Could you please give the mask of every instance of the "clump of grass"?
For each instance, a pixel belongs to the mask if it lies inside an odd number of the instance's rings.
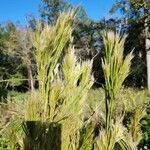
[[[39,92],[40,90],[42,97],[43,95],[43,99],[45,107],[44,110],[45,116],[46,118],[49,114],[50,116],[50,107],[51,107],[50,97],[51,83],[52,83],[55,77],[54,74],[54,70],[63,52],[67,45],[68,43],[69,45],[72,29],[72,25],[74,14],[74,12],[72,11],[68,13],[67,14],[63,13],[60,15],[57,21],[55,26],[53,26],[45,25],[43,29],[42,28],[39,23],[39,28],[38,26],[37,30],[32,37],[33,44],[35,47],[35,55],[37,67],[38,76],[39,86]]]
[[[62,146],[59,146],[65,149],[76,149],[79,147],[85,147],[86,140],[83,140],[86,136],[88,132],[87,123],[85,125],[82,118],[82,110],[83,104],[86,98],[87,94],[93,83],[92,77],[91,75],[92,61],[88,61],[82,62],[75,57],[73,46],[67,47],[71,40],[71,30],[72,21],[74,14],[72,11],[67,14],[62,13],[58,19],[55,26],[45,26],[42,30],[38,29],[33,36],[32,39],[36,49],[35,54],[37,65],[38,74],[39,88],[37,96],[38,97],[34,96],[35,100],[29,100],[27,107],[26,114],[26,122],[24,126],[25,133],[28,133],[30,129],[28,125],[27,126],[28,121],[35,121],[42,126],[46,123],[47,125],[43,128],[49,132],[49,125],[54,124],[57,126],[61,125],[60,133],[54,132],[50,131],[53,133],[53,136],[47,137],[46,142],[47,140],[55,142],[53,149],[56,149],[56,145],[59,145],[54,137],[60,137],[62,141]],[[61,58],[62,54],[65,49],[68,51],[64,58],[65,59]],[[86,133],[81,139],[81,131],[83,127]],[[30,147],[30,141],[26,140],[26,147]],[[26,139],[30,139],[31,138],[30,134],[26,135]],[[60,58],[64,61],[60,64]],[[35,133],[34,139],[38,135]],[[90,145],[92,143],[86,142]]]
[[[146,108],[146,103],[148,103],[147,98],[145,99],[146,95],[143,91],[140,92],[134,91],[130,89],[126,90],[127,89],[122,89],[122,85],[125,79],[128,75],[130,70],[131,62],[133,57],[131,51],[125,58],[123,52],[124,48],[124,44],[126,36],[121,36],[111,31],[109,32],[105,32],[103,36],[104,43],[105,49],[105,56],[102,65],[104,73],[105,81],[104,92],[105,90],[105,106],[106,120],[104,119],[105,125],[100,131],[99,139],[97,142],[97,146],[99,149],[106,150],[121,149],[136,150],[140,141],[142,137],[141,127],[140,120],[145,116]],[[131,116],[129,115],[131,112]]]
[[[124,52],[123,54],[124,48],[124,44],[126,37],[126,35],[121,36],[118,34],[111,31],[109,31],[103,33],[103,38],[105,50],[105,56],[102,62],[102,66],[104,74],[105,82],[104,88],[105,92],[105,109],[106,117],[105,121],[106,121],[105,127],[104,129],[100,131],[100,136],[98,142],[98,148],[104,150],[111,150],[115,149],[116,142],[117,143],[118,143],[125,148],[127,147],[126,144],[120,144],[120,140],[121,142],[125,138],[124,131],[125,129],[121,121],[123,117],[122,114],[116,118],[113,117],[116,106],[117,96],[120,90],[125,79],[128,75],[130,70],[131,63],[132,57],[133,59],[132,52],[124,58]]]
[[[88,133],[92,138],[92,134],[90,131],[94,128],[90,128],[88,122],[84,122],[83,117],[83,108],[85,101],[86,101],[88,92],[93,84],[93,80],[91,75],[92,61],[80,62],[78,60],[75,56],[74,51],[74,49],[70,49],[70,52],[65,56],[62,67],[64,77],[63,84],[64,89],[62,94],[64,99],[61,112],[62,112],[63,116],[68,115],[70,117],[62,122],[63,128],[63,139],[64,143],[63,145],[63,149],[67,149],[68,145],[70,148],[68,149],[77,149],[90,146],[91,146],[91,142],[87,141],[91,139],[91,138],[87,138],[87,140],[83,140],[87,135],[89,137]],[[84,135],[80,134],[84,129],[85,131]],[[83,138],[81,143],[81,136]],[[66,114],[63,113],[65,112]]]
[[[114,108],[114,104],[116,99],[116,97],[119,92],[126,77],[128,76],[131,64],[131,61],[133,57],[132,52],[129,54],[124,58],[124,52],[123,54],[124,49],[124,45],[126,37],[126,35],[120,36],[118,34],[111,31],[107,32],[104,32],[103,34],[103,38],[105,49],[105,56],[102,63],[103,73],[104,71],[105,85],[105,95],[106,113],[106,126],[107,130],[110,130],[111,128],[113,112]]]

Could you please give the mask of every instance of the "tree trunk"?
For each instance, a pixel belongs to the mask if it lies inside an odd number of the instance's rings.
[[[150,40],[148,38],[149,30],[148,26],[147,19],[145,19],[145,43],[146,53],[147,57],[146,55],[147,67],[147,84],[148,90],[150,93]]]
[[[147,58],[147,82],[148,90],[150,93],[150,50],[148,50],[148,48],[150,45],[148,46],[148,43],[150,44],[150,40],[147,44],[147,41],[146,44],[147,49],[146,47],[147,51],[147,55],[146,60]]]
[[[32,70],[31,65],[27,65],[28,76],[29,80],[28,81],[29,87],[31,91],[31,94],[34,93],[35,90],[34,85],[34,80]]]

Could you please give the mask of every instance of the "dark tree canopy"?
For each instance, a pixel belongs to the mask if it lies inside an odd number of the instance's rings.
[[[132,19],[133,22],[133,20],[136,21],[140,21],[140,22],[145,20],[146,17],[149,21],[150,17],[149,18],[150,14],[150,4],[149,0],[117,0],[116,3],[115,3],[110,11],[112,13],[117,12],[115,11],[120,10],[122,14],[123,14],[125,18]]]
[[[60,13],[65,10],[69,7],[69,4],[65,1],[67,0],[42,0],[42,3],[40,7],[40,13],[42,20],[48,23],[49,24],[54,24],[56,21]]]

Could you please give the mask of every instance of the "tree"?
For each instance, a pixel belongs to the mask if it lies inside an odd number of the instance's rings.
[[[4,37],[5,33],[4,29],[0,24],[0,80],[3,80],[6,75],[7,74],[8,74],[7,70],[9,70],[5,68],[9,68],[8,67],[6,60],[6,56],[7,57],[5,53],[4,52],[4,47],[5,49],[4,42]],[[5,88],[7,84],[3,83],[1,83],[0,86],[0,100],[6,96],[6,92],[5,94],[4,90],[5,92]]]
[[[9,51],[8,53],[8,48],[6,42],[7,41],[8,41],[9,36],[10,32],[14,32],[16,29],[15,25],[13,23],[9,22],[6,26],[0,26],[0,96],[2,99],[7,97],[8,88],[10,90],[23,84],[23,80],[21,79],[25,78],[22,73],[21,68],[21,62],[20,58],[16,55],[10,55]],[[19,78],[19,80],[17,79],[16,81],[16,78]],[[14,43],[16,42],[14,39]]]
[[[111,8],[111,13],[115,12],[116,10],[120,10],[123,15],[122,19],[127,23],[127,32],[129,35],[126,41],[125,48],[125,49],[130,50],[134,49],[134,53],[135,57],[134,56],[132,67],[132,71],[129,77],[128,76],[128,81],[132,81],[132,83],[133,84],[134,82],[134,85],[139,87],[144,86],[146,85],[147,77],[145,76],[146,72],[146,62],[146,57],[147,49],[146,42],[147,36],[145,33],[145,27],[148,26],[150,22],[150,16],[149,18],[150,9],[150,5],[148,1],[146,0],[128,0],[130,1],[122,0],[118,0],[114,5],[112,9]],[[145,26],[145,20],[147,25]],[[131,82],[127,82],[130,84]]]
[[[5,43],[8,50],[7,52],[9,55],[16,56],[14,57],[20,59],[21,63],[21,65],[24,65],[26,67],[27,71],[28,83],[29,87],[33,93],[34,89],[34,85],[33,68],[34,65],[33,64],[34,61],[33,56],[33,46],[30,40],[30,31],[26,28],[25,28],[21,30],[17,29],[17,27],[13,26],[13,30],[12,28],[8,33],[7,31],[8,35],[6,39],[5,38]]]
[[[29,14],[29,16],[28,14],[26,18],[27,20],[27,28],[33,31],[37,30],[36,29],[37,24],[37,20],[33,14]]]
[[[150,11],[150,4],[148,0],[127,0],[129,1],[125,0],[118,0],[113,6],[111,10],[109,11],[112,13],[113,13],[117,10],[119,9],[126,18],[138,21],[145,21],[145,18],[149,18],[150,19],[149,15]]]
[[[69,7],[69,4],[65,1],[67,0],[42,0],[42,3],[40,7],[40,15],[43,21],[48,23],[49,24],[53,24],[53,26],[56,22],[57,18],[58,18],[60,13]]]

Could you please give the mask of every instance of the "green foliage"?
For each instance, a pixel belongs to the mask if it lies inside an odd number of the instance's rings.
[[[30,36],[30,32],[29,29],[25,28],[21,30],[14,26],[14,29],[9,31],[8,29],[7,33],[7,37],[5,40],[5,44],[7,48],[7,54],[12,57],[14,57],[14,59],[18,58],[17,65],[18,65],[18,69],[16,73],[17,74],[13,74],[12,79],[15,83],[16,82],[14,85],[16,86],[18,84],[16,80],[13,80],[16,76],[17,79],[20,79],[21,84],[23,82],[21,82],[22,80],[21,79],[26,78],[23,76],[27,76],[25,77],[28,78],[28,86],[31,90],[32,92],[34,89],[34,83],[33,76],[35,73],[33,51],[33,46],[29,34]],[[27,73],[25,74],[22,70],[26,71],[25,70],[25,68]],[[22,62],[20,63],[20,65],[18,61]],[[17,76],[20,76],[20,78],[19,77],[17,78]],[[19,80],[18,81],[19,83]]]
[[[11,119],[7,124],[6,124],[4,129],[0,130],[0,135],[7,140],[3,140],[9,144],[6,146],[10,147],[11,150],[15,150],[18,146],[18,149],[22,144],[21,137],[22,139],[22,134],[21,125],[20,127],[22,119],[14,117],[12,118]],[[1,142],[1,138],[0,140]]]
[[[0,138],[0,149],[5,150],[10,150],[10,145],[9,147],[10,143],[9,140],[8,140],[4,138]]]
[[[14,89],[14,87],[22,85],[24,82],[25,81],[21,79],[24,79],[28,77],[25,75],[25,71],[23,74],[23,69],[24,67],[22,63],[26,61],[27,62],[23,64],[26,64],[28,62],[27,59],[23,61],[22,57],[23,58],[26,58],[25,52],[27,51],[22,47],[20,40],[25,36],[21,35],[23,36],[20,35],[21,31],[18,29],[16,25],[10,22],[11,23],[7,23],[6,26],[3,27],[2,30],[0,38],[0,72],[1,80],[8,80],[9,78],[9,81],[1,82],[1,88],[7,91],[8,87],[10,89]],[[25,41],[21,42],[25,44]]]
[[[7,100],[11,101],[24,102],[29,98],[30,94],[30,92],[25,92],[27,93],[21,92],[17,92],[13,90],[14,91],[9,91],[7,95]]]
[[[143,148],[145,150],[146,149],[150,149],[150,143],[149,145],[150,135],[150,116],[149,107],[149,103],[146,110],[146,112],[147,112],[143,119],[141,121],[141,125],[142,125],[141,129],[143,133],[143,136],[141,141],[139,145],[139,148]]]

